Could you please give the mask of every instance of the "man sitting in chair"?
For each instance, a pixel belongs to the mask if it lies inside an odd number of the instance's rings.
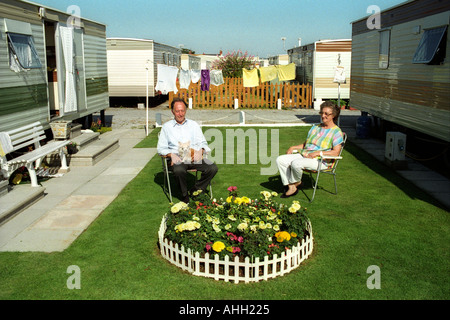
[[[184,100],[175,97],[171,105],[171,109],[174,116],[174,120],[169,121],[162,126],[157,147],[159,155],[170,159],[170,165],[174,175],[177,179],[179,183],[182,195],[182,202],[189,203],[189,194],[186,179],[187,171],[194,169],[201,172],[201,177],[190,191],[192,192],[199,190],[205,191],[212,180],[218,171],[218,166],[208,159],[204,158],[204,154],[211,152],[201,129],[199,125],[194,121],[186,118],[186,114],[187,106]]]

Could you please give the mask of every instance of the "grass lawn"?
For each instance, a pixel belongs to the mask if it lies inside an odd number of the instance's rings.
[[[348,142],[338,172],[339,195],[335,196],[319,189],[314,202],[310,205],[302,192],[295,198],[308,208],[315,238],[314,254],[297,269],[289,274],[266,282],[236,285],[193,276],[168,263],[159,255],[157,234],[162,217],[169,207],[168,201],[162,190],[161,160],[157,155],[89,228],[63,253],[44,254],[40,253],[0,253],[0,299],[92,299],[233,300],[370,299],[449,299],[450,225],[449,213],[431,198],[363,151]],[[282,187],[278,175],[264,176],[260,174],[260,165],[219,164],[219,172],[213,182],[214,197],[218,198],[227,196],[227,186],[238,186],[241,195],[257,198],[262,190],[282,192]],[[308,128],[281,128],[280,132],[280,154],[306,136]],[[77,265],[81,271],[81,290],[69,290],[66,285],[68,277],[67,267]],[[381,273],[381,290],[368,290],[366,283],[370,275],[366,272],[371,265],[379,266]],[[139,147],[156,147],[157,134],[155,130]],[[323,176],[320,184],[329,191],[333,188],[332,177]],[[308,195],[312,195],[312,188],[305,188]],[[292,199],[280,199],[281,202],[291,203]]]

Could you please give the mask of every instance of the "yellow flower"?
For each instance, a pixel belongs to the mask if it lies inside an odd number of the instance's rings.
[[[231,203],[232,202],[232,198],[234,197],[230,196],[226,199],[227,204],[228,203]]]
[[[183,202],[180,202],[176,204],[171,207],[171,212],[173,213],[177,213],[182,210],[188,208],[188,205],[187,204]]]
[[[260,193],[264,196],[265,200],[267,200],[271,197],[271,193],[267,191],[263,191]]]
[[[282,231],[275,234],[276,239],[277,237],[277,242],[281,243],[281,242],[285,241],[289,241],[291,239],[291,235],[288,232]]]
[[[238,197],[234,200],[234,203],[240,205],[242,203],[242,199]]]
[[[251,203],[251,201],[247,196],[246,198],[245,196],[241,198],[242,202],[242,203],[246,203],[247,204]]]
[[[214,251],[219,253],[225,249],[225,244],[219,241],[213,244],[212,248]]]
[[[242,222],[244,223],[241,223],[237,226],[238,230],[242,232],[243,231],[247,229],[248,228],[248,224],[246,222]]]
[[[294,232],[292,232],[291,235],[291,237],[296,238],[298,235]]]
[[[301,205],[297,202],[299,201],[294,201],[290,208],[289,207],[289,212],[294,213],[295,213],[299,210],[301,209]]]

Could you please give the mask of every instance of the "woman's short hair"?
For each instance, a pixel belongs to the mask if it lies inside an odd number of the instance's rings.
[[[336,122],[338,119],[340,115],[341,109],[333,102],[329,100],[321,104],[320,109],[321,113],[323,110],[323,108],[328,108],[332,109],[333,117],[334,122]]]

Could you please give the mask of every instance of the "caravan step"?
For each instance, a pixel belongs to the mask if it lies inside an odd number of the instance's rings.
[[[76,144],[77,149],[80,151],[87,147],[90,144],[96,141],[98,141],[100,134],[101,133],[95,132],[86,132],[76,137],[71,139],[72,142]]]
[[[69,167],[80,167],[93,166],[100,161],[117,149],[119,148],[119,139],[100,139],[90,144],[75,154],[69,155]]]
[[[20,185],[14,186],[14,189],[10,192],[0,197],[0,225],[8,221],[8,220],[24,210],[45,196],[45,188],[41,187],[33,188],[26,184],[24,185]]]

